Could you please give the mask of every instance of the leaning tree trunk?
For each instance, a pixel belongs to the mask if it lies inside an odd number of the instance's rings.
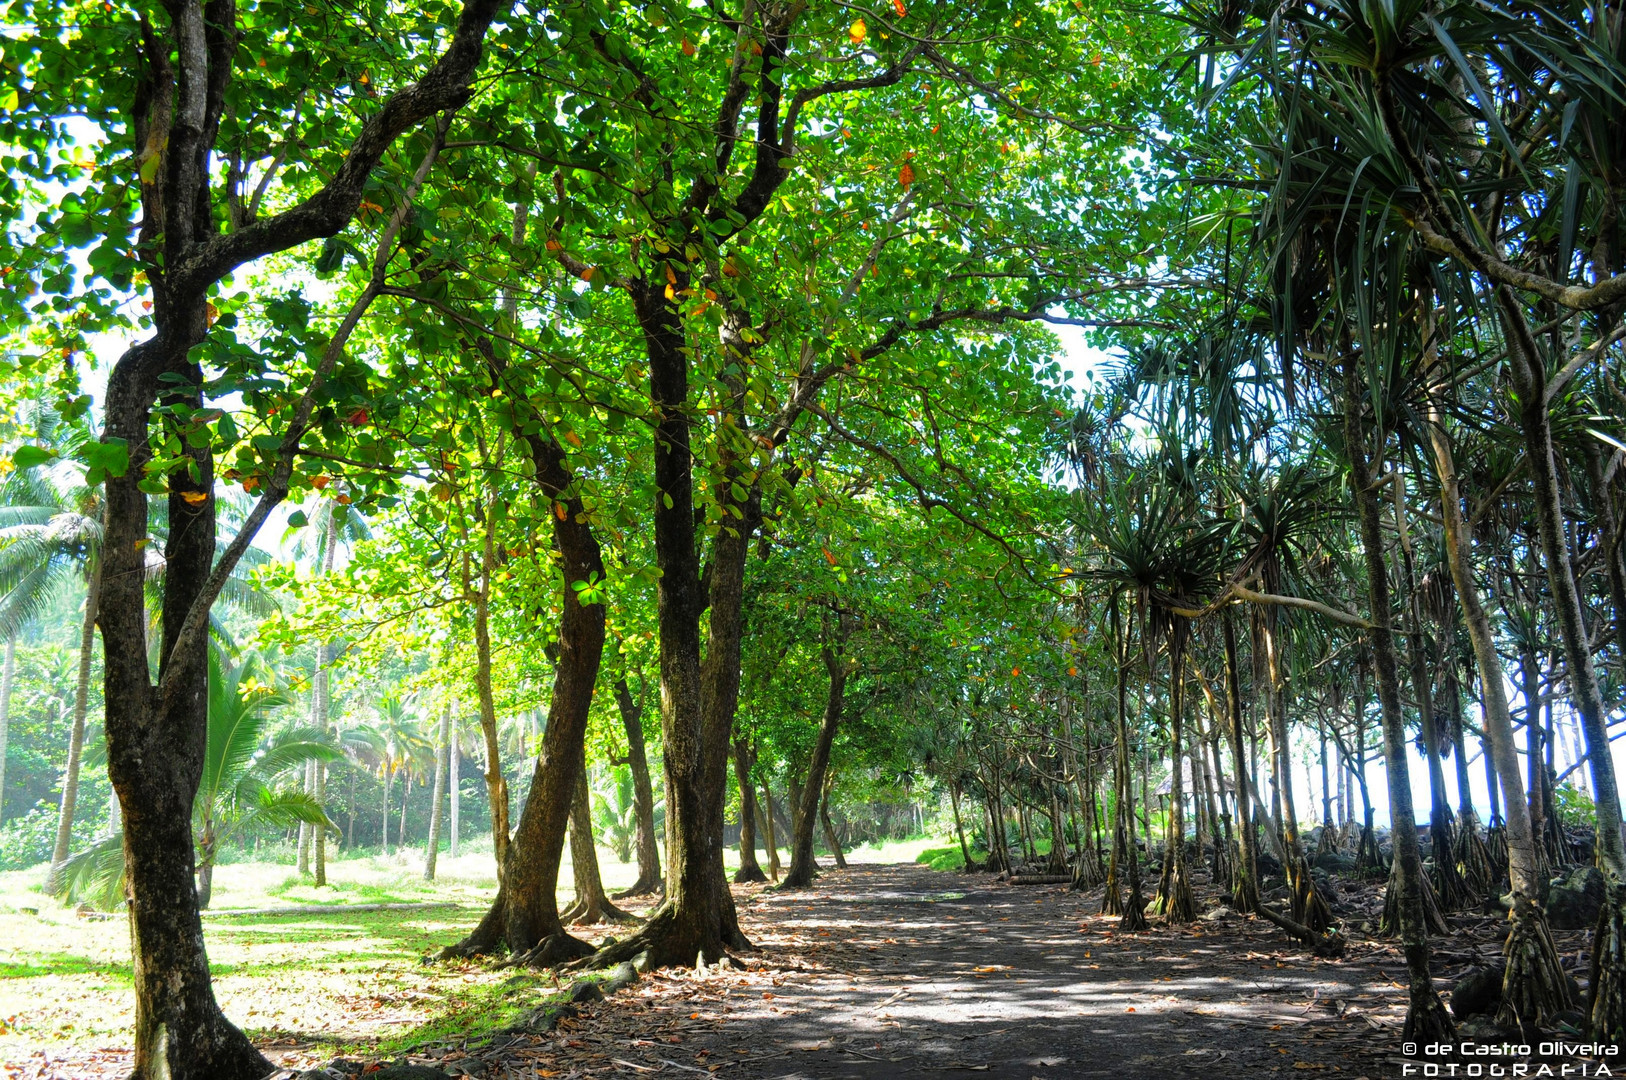
[[[6,770],[6,758],[8,743],[10,706],[15,670],[16,635],[7,636],[3,666],[0,669],[0,823],[4,820],[4,793]],[[116,806],[116,797],[112,802]]]
[[[82,623],[73,716],[54,847],[45,891],[54,896],[61,888],[60,871],[69,854],[81,767],[92,660],[101,586],[101,565],[97,561],[91,567]]]
[[[1512,898],[1509,931],[1503,950],[1507,961],[1498,1022],[1521,1030],[1550,1022],[1557,1012],[1573,1007],[1569,981],[1562,969],[1544,912],[1544,866],[1533,834],[1528,805],[1518,795],[1521,782],[1505,678],[1490,619],[1483,605],[1471,566],[1468,533],[1461,506],[1461,495],[1451,442],[1441,414],[1431,415],[1431,447],[1441,487],[1440,496],[1447,558],[1459,604],[1470,637],[1479,674],[1487,756],[1494,762],[1496,775],[1488,778],[1494,800],[1497,778],[1509,795],[1505,831]]]
[[[819,813],[826,841],[830,849],[837,869],[846,869],[847,865],[837,833],[831,820],[829,809],[829,798],[834,784],[834,772],[827,775],[821,800],[819,806]]]
[[[633,916],[612,904],[604,890],[592,831],[589,788],[584,764],[579,770],[576,791],[571,807],[569,837],[576,900],[562,918],[577,925],[588,925],[603,922],[623,923],[633,921]]]
[[[733,756],[737,784],[740,796],[740,865],[734,877],[735,883],[765,882],[767,878],[755,855],[757,806],[753,784],[750,777],[752,755],[748,740],[741,736],[733,740]]]
[[[830,680],[824,714],[809,763],[808,772],[793,822],[793,842],[791,863],[781,888],[804,888],[810,886],[818,869],[812,853],[820,799],[823,793],[824,777],[844,706],[846,683],[849,675],[848,663],[840,649],[826,645],[821,651]]]
[[[617,679],[614,688],[619,712],[628,743],[628,764],[633,780],[635,831],[635,849],[639,873],[634,885],[618,894],[618,898],[659,892],[662,887],[660,861],[655,829],[653,792],[647,757],[646,741],[642,724],[642,708],[633,698],[624,675]]]
[[[1594,940],[1594,972],[1588,1005],[1591,1036],[1605,1042],[1626,1031],[1626,978],[1618,961],[1626,952],[1626,846],[1622,839],[1620,803],[1604,706],[1565,535],[1548,408],[1545,367],[1518,300],[1509,287],[1500,285],[1495,293],[1508,345],[1508,365],[1519,402],[1519,415],[1534,492],[1534,509],[1553,609],[1558,621],[1572,696],[1586,737],[1597,815],[1597,862],[1609,880],[1608,895]]]
[[[434,881],[441,838],[446,788],[446,779],[449,751],[452,706],[449,699],[444,704],[438,732],[429,835],[425,855],[424,879]]]
[[[1398,665],[1390,623],[1391,603],[1378,500],[1368,456],[1363,404],[1352,359],[1344,359],[1344,447],[1349,459],[1362,548],[1367,568],[1371,627],[1368,633],[1374,656],[1381,710],[1391,817],[1399,921],[1409,982],[1409,1004],[1403,1033],[1407,1041],[1434,1042],[1451,1038],[1455,1029],[1432,984],[1422,892],[1423,874],[1413,811],[1407,754],[1408,744],[1400,698]]]
[[[587,723],[605,641],[605,609],[602,603],[582,603],[582,593],[563,589],[553,689],[530,790],[500,867],[498,894],[486,915],[466,939],[442,951],[443,958],[484,954],[504,945],[529,963],[546,966],[592,953],[592,947],[567,934],[559,917],[556,892],[563,847],[583,761]],[[533,460],[536,482],[556,508],[552,528],[565,582],[602,580],[604,569],[601,550],[585,517],[585,510],[561,445],[547,434],[518,430]],[[482,728],[489,716],[495,729],[488,668],[481,690]],[[492,367],[500,382],[508,370],[494,361]],[[489,757],[488,778],[495,771],[495,757]],[[511,400],[525,400],[517,386]],[[488,734],[488,755],[495,754]],[[488,531],[496,528],[488,513]]]

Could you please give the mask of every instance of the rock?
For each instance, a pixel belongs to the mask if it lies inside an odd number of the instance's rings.
[[[1313,867],[1329,873],[1353,873],[1356,867],[1356,860],[1351,856],[1333,852],[1324,852],[1316,855],[1310,860]]]
[[[580,1011],[571,1003],[555,1003],[542,1006],[526,1014],[510,1030],[518,1033],[531,1034],[545,1034],[553,1031],[562,1019],[576,1017]]]
[[[1568,931],[1592,929],[1605,901],[1606,884],[1602,873],[1594,866],[1575,867],[1566,877],[1554,878],[1550,883],[1547,909],[1551,929]]]
[[[605,1000],[605,995],[596,981],[588,980],[581,980],[571,985],[567,991],[567,997],[570,1002],[578,1004],[595,1002]]]
[[[630,963],[636,973],[645,973],[649,970],[650,958],[649,952],[646,950],[636,955]]]
[[[600,988],[606,995],[615,993],[638,982],[639,974],[632,962],[625,962],[612,969],[610,976],[600,984]]]
[[[450,1074],[431,1067],[400,1062],[366,1074],[367,1080],[449,1080]]]
[[[1498,962],[1489,966],[1472,970],[1457,982],[1451,993],[1451,1010],[1455,1017],[1462,1019],[1472,1016],[1493,1014],[1501,1003],[1505,964]]]
[[[1466,1039],[1484,1045],[1490,1045],[1506,1043],[1519,1044],[1521,1034],[1515,1030],[1498,1025],[1487,1015],[1474,1015],[1458,1023],[1457,1034],[1460,1039]]]
[[[1222,904],[1198,916],[1202,921],[1215,922],[1236,916],[1236,911],[1232,908]]]

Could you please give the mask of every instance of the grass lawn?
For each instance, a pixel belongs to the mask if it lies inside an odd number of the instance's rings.
[[[482,963],[423,965],[421,958],[458,939],[472,926],[495,891],[494,868],[488,842],[451,860],[441,853],[436,882],[423,881],[421,852],[330,861],[330,886],[317,890],[285,863],[233,863],[216,868],[212,906],[203,923],[218,997],[227,1015],[257,1039],[330,1043],[330,1055],[390,1052],[450,1029],[499,1028],[553,990],[552,979],[497,971]],[[39,1049],[50,1053],[127,1046],[133,1013],[128,925],[123,916],[82,916],[40,893],[45,866],[0,875],[0,1065],[17,1065]],[[858,848],[846,856],[858,862],[909,862],[944,841],[920,839]],[[611,892],[631,884],[637,869],[600,848],[600,869]],[[375,912],[346,910],[360,904],[454,902],[460,907]],[[573,898],[568,853],[561,874],[561,908]],[[230,915],[231,909],[309,908],[289,914]],[[737,850],[724,856],[730,868],[737,865]]]

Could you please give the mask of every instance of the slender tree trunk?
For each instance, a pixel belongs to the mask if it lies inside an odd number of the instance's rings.
[[[407,842],[408,813],[410,802],[410,796],[413,785],[414,777],[411,771],[407,771],[405,778],[404,790],[400,818],[400,826],[397,841],[397,849],[404,852]]]
[[[58,823],[46,891],[53,896],[61,890],[60,871],[69,854],[80,774],[95,634],[101,588],[101,567],[99,561],[91,567],[82,622],[72,727],[63,781]]]
[[[1568,981],[1561,968],[1544,912],[1545,881],[1543,864],[1535,840],[1528,806],[1515,795],[1508,800],[1505,828],[1512,899],[1510,930],[1503,952],[1507,959],[1500,1022],[1518,1026],[1547,1023],[1557,1012],[1573,1006]],[[1431,449],[1441,489],[1440,495],[1447,559],[1479,673],[1487,759],[1494,761],[1495,774],[1488,776],[1494,820],[1497,779],[1512,794],[1520,791],[1521,781],[1504,673],[1490,620],[1482,602],[1470,562],[1468,530],[1462,514],[1460,488],[1451,442],[1440,411],[1431,414]]]
[[[766,848],[769,859],[770,868],[769,872],[773,881],[777,883],[781,876],[781,864],[779,856],[776,836],[775,811],[769,779],[765,776],[762,782],[764,802],[763,809],[763,820]]]
[[[1238,656],[1234,621],[1228,606],[1222,614],[1223,641],[1226,669],[1226,699],[1235,775],[1240,854],[1235,873],[1236,886],[1233,892],[1233,904],[1236,910],[1245,914],[1257,911],[1259,902],[1256,835],[1256,825],[1251,813],[1253,798],[1251,791],[1241,704]]]
[[[831,751],[844,706],[846,683],[849,675],[847,661],[840,647],[826,644],[821,652],[830,680],[824,714],[812,753],[805,782],[801,790],[793,824],[793,842],[791,864],[781,888],[804,888],[810,886],[818,868],[813,853],[814,837],[818,822],[818,810]]]
[[[1394,850],[1400,928],[1409,981],[1409,1005],[1403,1033],[1407,1041],[1434,1042],[1452,1037],[1455,1028],[1432,985],[1422,892],[1422,869],[1411,797],[1405,725],[1400,700],[1398,666],[1390,624],[1391,602],[1377,496],[1367,450],[1367,437],[1354,361],[1346,357],[1343,365],[1345,449],[1349,459],[1361,541],[1368,574],[1371,629],[1368,635],[1374,655],[1382,717]]]
[[[639,875],[634,885],[618,895],[622,897],[659,892],[663,886],[654,819],[654,800],[642,720],[642,708],[634,698],[624,675],[616,680],[615,694],[628,745],[628,763],[633,781],[635,828],[635,848]]]
[[[1126,849],[1129,895],[1121,910],[1120,927],[1125,930],[1142,930],[1147,928],[1137,843],[1133,832],[1134,822],[1133,780],[1130,753],[1127,716],[1127,686],[1129,651],[1128,641],[1124,640],[1125,628],[1119,623],[1115,626],[1117,682],[1117,737],[1122,789],[1119,794],[1120,817],[1128,830]]]
[[[834,772],[829,772],[825,780],[823,794],[818,808],[826,840],[838,869],[846,869],[847,865],[838,837],[831,820],[829,810],[829,798],[834,782]]]
[[[328,731],[330,710],[328,661],[330,645],[324,641],[318,643],[312,689],[312,727],[325,735]],[[326,886],[327,832],[325,827],[305,826],[313,832],[314,882],[316,887]],[[335,504],[330,504],[328,526],[326,534],[321,570],[323,577],[332,572],[338,540]],[[325,762],[312,761],[312,793],[319,805],[325,803],[327,767]]]
[[[633,917],[612,904],[604,890],[592,829],[589,788],[585,762],[578,772],[577,788],[571,809],[569,835],[576,900],[565,917],[577,925],[585,925],[603,922],[629,922]]]
[[[394,771],[393,767],[386,765],[384,776],[383,793],[383,806],[381,826],[381,854],[387,857],[390,853],[389,846],[389,825],[392,809],[390,795]]]
[[[743,737],[736,737],[733,742],[734,763],[740,798],[740,865],[734,877],[735,883],[764,882],[768,879],[755,856],[757,807],[753,783],[750,776],[752,757],[749,741]]]
[[[9,728],[10,705],[15,672],[16,636],[11,634],[6,640],[4,661],[0,671],[0,822],[4,822],[4,796]],[[117,805],[116,795],[110,799],[110,805]]]
[[[962,854],[962,872],[967,872],[973,869],[973,865],[965,835],[963,822],[960,810],[961,791],[958,782],[950,782],[951,804],[955,823],[956,833]]]
[[[452,723],[449,732],[448,762],[449,782],[449,856],[454,859],[459,858],[460,830],[460,767],[461,749],[459,743],[458,724]]]
[[[446,790],[446,781],[450,736],[452,706],[449,699],[443,704],[436,745],[436,757],[428,843],[426,847],[424,876],[425,880],[434,881],[442,831],[442,816]]]

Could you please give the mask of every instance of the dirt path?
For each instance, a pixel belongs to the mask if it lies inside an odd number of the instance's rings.
[[[442,1067],[489,1076],[679,1075],[693,1071],[778,1080],[882,1079],[901,1075],[1013,1077],[1234,1077],[1315,1072],[1348,1077],[1399,1075],[1385,1060],[1399,1054],[1403,995],[1390,976],[1398,961],[1387,945],[1354,943],[1344,961],[1317,961],[1260,920],[1234,918],[1119,936],[1115,919],[1098,916],[1099,893],[998,884],[989,875],[948,875],[912,865],[872,865],[825,873],[809,891],[787,894],[760,888],[738,891],[743,926],[761,950],[747,957],[752,971],[658,974],[584,1012],[554,1036],[523,1037],[483,1058],[446,1054]]]

